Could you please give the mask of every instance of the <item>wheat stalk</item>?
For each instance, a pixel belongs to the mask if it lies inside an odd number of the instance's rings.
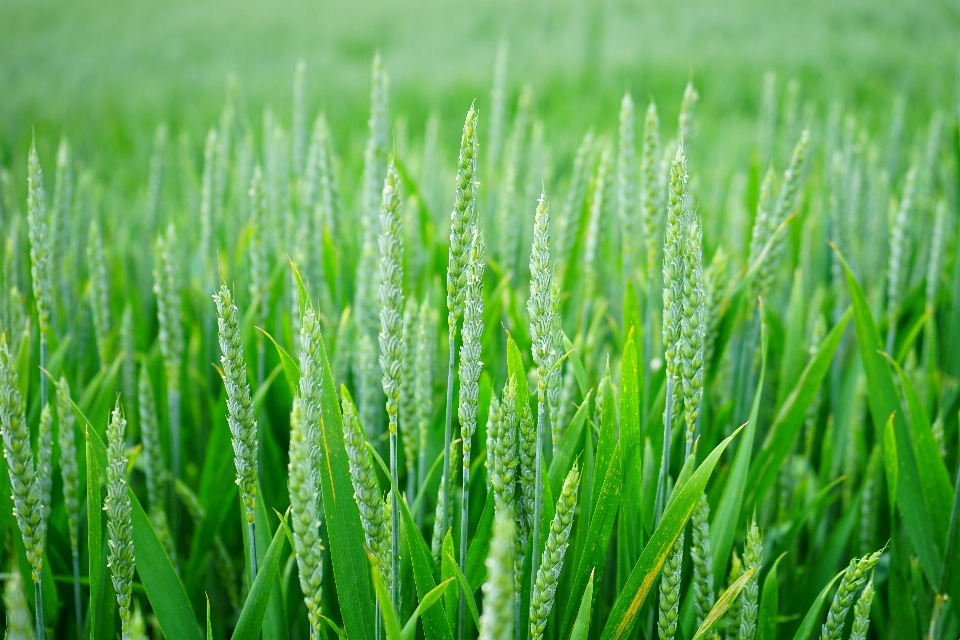
[[[36,620],[37,638],[45,638],[42,603],[42,574],[48,503],[44,503],[40,489],[46,481],[40,477],[44,464],[35,464],[30,442],[30,432],[24,412],[23,401],[19,391],[18,378],[4,333],[0,335],[0,423],[13,501],[13,512],[22,536],[27,559],[32,571],[36,595]]]
[[[693,564],[693,571],[694,575],[692,583],[694,602],[696,613],[696,625],[698,629],[714,605],[713,576],[712,556],[710,542],[710,528],[709,523],[710,509],[705,495],[702,495],[692,516],[692,541],[690,553]]]
[[[483,365],[481,357],[483,326],[483,277],[485,262],[485,247],[482,234],[474,227],[467,273],[463,328],[463,340],[460,352],[458,417],[461,427],[462,465],[462,488],[460,554],[460,566],[466,566],[466,558],[469,524],[469,491],[472,442],[477,426],[477,418],[479,410],[479,381]],[[461,639],[465,633],[465,619],[466,609],[464,593],[461,588],[458,625]]]
[[[512,601],[514,594],[514,572],[510,570],[514,555],[516,528],[513,511],[510,507],[498,510],[495,518],[489,554],[486,560],[487,578],[482,587],[483,597],[483,614],[481,615],[479,636],[480,640],[504,640],[512,637],[516,623]]]
[[[386,407],[389,423],[390,472],[394,487],[399,485],[398,424],[398,413],[404,344],[402,325],[403,299],[403,234],[400,210],[399,176],[391,159],[388,164],[380,208],[379,264],[380,296],[380,323],[379,344],[383,391],[386,397]],[[399,529],[395,527],[392,531],[391,548],[391,593],[395,609],[400,610],[400,552]],[[399,524],[399,497],[394,494],[390,505],[392,521]]]
[[[166,475],[161,448],[155,397],[148,370],[144,366],[141,370],[138,386],[138,412],[140,433],[143,447],[143,453],[149,510],[148,514],[160,540],[171,559],[175,558],[175,545],[168,528],[166,513],[164,509],[165,495],[169,490],[166,486]]]
[[[909,259],[908,233],[915,195],[918,169],[915,163],[906,175],[902,194],[890,232],[890,245],[887,270],[887,294],[886,315],[887,325],[886,352],[893,353],[897,329],[897,322],[903,295],[906,265]]]
[[[637,203],[637,175],[635,137],[635,122],[634,103],[629,92],[624,94],[620,105],[617,165],[617,203],[618,217],[621,227],[621,257],[624,281],[633,274],[633,263],[636,253],[635,240],[637,236],[635,207]]]
[[[52,309],[52,282],[51,249],[46,217],[46,210],[42,171],[34,140],[32,140],[28,158],[28,192],[27,196],[28,234],[30,245],[31,278],[40,332],[40,368],[45,370]],[[46,376],[40,376],[41,395],[41,406],[47,403],[47,391]]]
[[[389,511],[382,499],[374,470],[366,446],[366,439],[358,417],[356,408],[348,392],[342,387],[341,392],[344,438],[354,492],[354,497],[359,508],[361,521],[367,546],[372,552],[386,583],[392,584],[391,573],[393,566],[390,560],[392,531],[385,516]]]
[[[76,419],[70,399],[70,388],[66,378],[62,375],[57,386],[56,402],[58,425],[57,439],[59,451],[59,460],[65,509],[67,517],[73,567],[75,611],[78,620],[82,619],[82,609],[80,587],[79,525],[80,509],[78,493],[78,476],[77,451],[75,437],[75,427]]]
[[[497,244],[497,258],[504,272],[516,273],[520,234],[513,227],[517,208],[517,194],[521,171],[521,167],[529,126],[530,107],[532,100],[532,91],[529,86],[525,86],[520,95],[512,129],[505,148],[498,188],[496,220]]]
[[[319,535],[320,522],[317,513],[319,491],[312,464],[312,444],[318,437],[315,426],[305,424],[299,399],[295,399],[291,418],[291,432],[289,449],[288,486],[291,505],[294,550],[297,562],[300,586],[308,613],[313,638],[323,638],[321,613],[322,595],[322,545]]]
[[[584,136],[577,150],[574,160],[569,186],[559,221],[557,233],[557,262],[563,271],[557,279],[561,282],[565,282],[567,266],[580,232],[581,215],[590,174],[594,149],[594,134],[589,130]]]
[[[654,511],[654,522],[658,522],[665,506],[669,460],[670,438],[673,419],[675,386],[681,374],[681,359],[678,353],[681,335],[684,275],[683,248],[683,227],[688,206],[687,185],[688,180],[686,159],[682,144],[677,149],[676,157],[671,167],[671,176],[663,254],[663,312],[662,337],[666,366],[666,391],[664,415],[664,443]]]
[[[681,571],[682,567],[684,536],[682,532],[673,544],[662,569],[658,608],[657,628],[659,640],[671,640],[675,637],[678,623]]]
[[[179,479],[180,465],[180,369],[183,350],[183,333],[179,277],[174,252],[178,242],[172,222],[168,227],[166,233],[158,237],[156,252],[156,267],[154,271],[154,292],[156,296],[159,327],[158,338],[163,359],[167,390],[171,448],[171,476],[174,481]],[[173,509],[173,534],[175,538],[178,531],[177,510]]]
[[[127,459],[125,454],[124,439],[126,424],[118,401],[113,410],[107,429],[107,494],[105,507],[109,537],[108,541],[109,551],[108,560],[120,615],[123,640],[130,638],[130,610],[132,594],[132,584],[135,565],[134,546],[132,535],[131,504],[126,481]]]
[[[533,527],[534,542],[531,580],[536,581],[538,577],[539,547],[543,494],[542,468],[543,464],[543,436],[546,413],[546,394],[549,375],[557,359],[555,333],[557,328],[554,319],[554,304],[552,298],[553,277],[549,241],[549,213],[546,195],[541,193],[535,214],[534,237],[530,258],[530,294],[527,304],[529,317],[533,359],[537,366],[538,377],[537,394],[538,404],[537,425],[535,437]]]
[[[256,422],[253,415],[252,399],[246,376],[246,367],[243,355],[243,347],[240,335],[240,323],[238,311],[229,288],[224,283],[213,297],[217,308],[219,341],[222,354],[223,379],[227,394],[228,422],[231,432],[236,473],[236,483],[240,489],[247,524],[251,570],[251,584],[256,575],[255,529],[254,520],[258,482],[257,465],[258,438]]]
[[[99,227],[95,221],[91,221],[88,233],[87,248],[87,260],[90,283],[89,295],[98,353],[102,366],[107,366],[109,357],[108,350],[108,343],[110,328],[110,305],[109,276],[104,251],[102,236]]]
[[[452,490],[451,448],[452,437],[454,372],[456,357],[455,343],[457,322],[463,311],[466,292],[466,271],[475,220],[477,181],[477,112],[472,104],[464,122],[459,154],[454,207],[451,213],[449,249],[447,266],[446,297],[449,357],[447,376],[443,472],[437,512],[441,515],[440,531],[446,531],[450,516],[448,498]],[[434,540],[434,546],[440,541]]]
[[[760,531],[756,524],[756,517],[754,516],[747,534],[743,560],[745,571],[753,571],[751,576],[741,593],[741,606],[738,619],[738,640],[753,640],[756,630],[759,601],[759,584],[758,575],[762,562],[763,545]]]
[[[873,581],[871,577],[867,582],[854,608],[854,618],[850,638],[850,640],[865,640],[869,629],[869,616],[874,594]]]
[[[837,640],[841,638],[847,614],[854,602],[855,595],[870,577],[871,571],[885,550],[882,549],[876,552],[851,560],[841,580],[830,606],[827,619],[822,628],[821,640]]]
[[[530,636],[532,640],[539,640],[543,637],[547,622],[554,605],[555,596],[574,519],[580,476],[578,466],[574,464],[564,481],[556,506],[555,514],[550,526],[542,556],[531,591],[530,602]]]

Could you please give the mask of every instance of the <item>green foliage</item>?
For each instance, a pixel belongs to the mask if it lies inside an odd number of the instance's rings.
[[[480,638],[775,638],[907,637],[923,627],[936,639],[958,636],[960,576],[956,566],[958,433],[957,332],[960,315],[957,122],[938,11],[882,6],[884,19],[925,27],[925,41],[904,46],[891,27],[881,52],[866,46],[885,30],[855,25],[823,42],[877,58],[853,75],[839,55],[808,60],[784,82],[737,57],[742,24],[711,50],[707,33],[680,70],[665,54],[619,62],[643,27],[621,4],[579,8],[584,49],[544,61],[534,52],[543,21],[525,16],[522,42],[507,27],[495,53],[481,48],[490,30],[428,29],[449,14],[434,5],[416,47],[338,33],[321,65],[309,53],[282,74],[272,72],[287,44],[228,82],[225,101],[196,86],[197,100],[178,100],[181,74],[146,91],[140,78],[90,117],[91,86],[70,114],[31,86],[71,34],[60,34],[41,52],[20,33],[43,33],[76,8],[59,8],[38,25],[21,19],[35,8],[9,8],[0,30],[14,55],[0,62],[7,127],[0,164],[0,415],[5,451],[0,480],[0,567],[13,567],[2,605],[9,628],[54,637],[135,637],[147,630],[172,638],[339,637],[442,640]],[[796,36],[757,48],[791,73]],[[411,52],[454,33],[458,47],[414,64]],[[426,14],[412,5],[401,21],[392,7],[380,16],[392,35]],[[477,6],[462,15],[500,25],[514,8]],[[39,163],[57,148],[49,207]],[[237,6],[217,16],[234,27],[262,10]],[[653,52],[682,47],[690,35],[671,28],[672,43],[649,39]],[[840,17],[881,10],[854,2],[830,9]],[[561,2],[550,28],[562,30],[572,12]],[[184,65],[201,82],[211,73],[193,59]],[[749,38],[776,38],[777,31],[753,25]],[[103,82],[126,75],[107,65]],[[250,55],[226,49],[238,66]],[[895,78],[920,79],[913,91]]]

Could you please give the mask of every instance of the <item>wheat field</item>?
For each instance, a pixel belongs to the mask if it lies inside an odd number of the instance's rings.
[[[105,0],[86,8],[0,5],[0,35],[17,53],[0,62],[0,276],[0,573],[6,638],[62,638],[491,640],[877,638],[946,640],[960,637],[960,80],[955,11],[938,5],[890,8],[812,2],[759,15],[755,3],[739,0],[723,15],[700,1],[691,14],[665,6],[496,4],[463,12],[431,1],[367,16],[347,5],[311,10],[291,1],[278,16],[250,4],[135,6],[122,16]]]

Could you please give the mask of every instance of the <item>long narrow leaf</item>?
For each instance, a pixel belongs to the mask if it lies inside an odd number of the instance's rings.
[[[692,514],[721,455],[730,443],[741,432],[741,427],[719,444],[703,462],[667,508],[659,525],[646,545],[623,590],[617,598],[612,611],[601,636],[602,640],[618,639],[630,636],[638,623],[640,611],[672,547]]]

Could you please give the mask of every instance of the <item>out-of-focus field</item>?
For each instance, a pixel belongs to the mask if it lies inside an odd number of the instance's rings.
[[[42,155],[51,155],[61,133],[68,133],[79,155],[98,166],[107,181],[123,180],[130,189],[144,180],[150,137],[158,120],[190,132],[199,148],[204,127],[215,118],[224,101],[226,78],[236,76],[254,114],[269,103],[282,116],[289,113],[292,70],[298,58],[308,62],[308,106],[325,108],[348,163],[359,163],[367,111],[369,66],[373,51],[380,49],[391,77],[391,113],[407,122],[412,138],[419,138],[429,112],[440,113],[446,149],[455,145],[464,108],[476,97],[482,113],[488,105],[494,52],[501,37],[510,44],[510,87],[515,94],[525,82],[534,88],[536,114],[545,120],[550,147],[567,158],[585,123],[614,123],[620,96],[629,88],[640,99],[655,97],[664,113],[675,113],[686,80],[693,79],[701,95],[702,136],[725,138],[709,149],[744,150],[754,143],[762,73],[773,68],[781,79],[795,77],[820,117],[835,99],[856,110],[867,126],[889,117],[891,94],[904,93],[908,115],[928,113],[930,105],[948,103],[957,72],[959,6],[948,2],[800,1],[670,2],[666,0],[532,3],[500,0],[468,4],[434,0],[419,2],[221,2],[89,0],[81,3],[4,1],[0,6],[0,154],[23,157],[32,131],[36,131]],[[26,163],[13,162],[19,174]]]

